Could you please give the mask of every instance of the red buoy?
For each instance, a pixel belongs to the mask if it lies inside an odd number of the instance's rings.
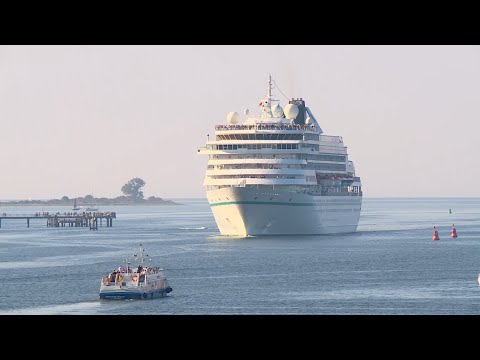
[[[435,229],[432,237],[432,240],[440,240],[438,233],[438,230],[437,232],[435,225],[433,228]]]
[[[454,226],[454,224],[452,224],[452,228],[450,236],[453,238],[457,238],[457,234],[456,230]]]

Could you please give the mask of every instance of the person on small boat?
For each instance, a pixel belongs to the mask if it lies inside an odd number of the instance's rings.
[[[113,272],[109,274],[109,278],[111,282],[114,282],[117,274],[117,271],[115,270],[113,270]]]

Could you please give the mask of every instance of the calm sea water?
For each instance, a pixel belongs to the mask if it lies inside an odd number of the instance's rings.
[[[184,205],[172,206],[119,206],[101,209],[118,211],[112,228],[100,227],[98,231],[91,231],[86,228],[46,228],[46,220],[31,221],[28,229],[24,220],[3,220],[0,232],[0,314],[7,314],[480,314],[480,288],[476,280],[480,270],[480,198],[407,199],[365,199],[363,203],[358,231],[354,234],[330,236],[282,236],[231,238],[220,236],[206,199],[176,199]],[[131,255],[141,242],[155,265],[163,267],[173,289],[168,297],[143,301],[100,301],[98,295],[101,277],[120,265],[122,260]],[[62,212],[71,210],[65,207],[8,207],[0,209],[0,213],[33,213],[37,211]],[[433,224],[439,229],[440,241],[431,241]],[[448,236],[453,222],[459,235],[455,240]]]

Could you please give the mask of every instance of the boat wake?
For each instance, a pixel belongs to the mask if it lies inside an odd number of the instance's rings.
[[[18,309],[11,310],[4,312],[0,311],[0,315],[62,315],[66,314],[75,315],[90,314],[94,313],[96,309],[102,305],[97,301],[94,302],[85,302],[70,304],[55,305],[38,307]]]
[[[105,258],[108,258],[113,255],[123,255],[125,251],[113,251],[107,254],[104,252],[100,252],[78,255],[68,255],[45,257],[35,260],[0,262],[0,269],[9,269],[32,268],[57,267],[65,266],[94,264]]]
[[[204,226],[200,226],[202,227],[187,227],[177,228],[180,230],[205,230],[208,228]]]

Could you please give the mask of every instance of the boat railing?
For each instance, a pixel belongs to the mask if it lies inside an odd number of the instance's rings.
[[[142,285],[146,284],[146,280],[149,275],[158,275],[163,273],[163,269],[159,267],[145,267],[139,272],[135,269],[130,269],[130,271],[123,271],[115,273],[102,277],[101,285],[110,286],[122,284],[128,282],[132,282],[137,284]]]

